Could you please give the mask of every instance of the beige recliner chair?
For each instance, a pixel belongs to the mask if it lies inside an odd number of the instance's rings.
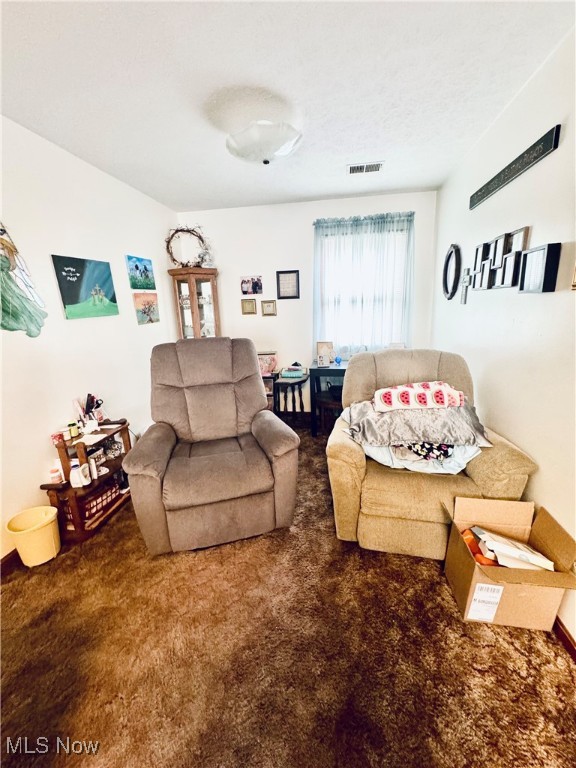
[[[221,338],[183,340],[153,347],[151,360],[153,424],[125,457],[122,468],[128,473],[134,509],[142,535],[151,554],[194,549],[251,537],[292,523],[295,504],[299,439],[296,433],[267,408],[267,399],[253,342],[247,339]]]
[[[528,478],[538,467],[529,457],[514,445],[490,430],[485,434],[494,447],[483,448],[481,454],[470,461],[465,470],[456,475],[422,474],[403,469],[392,469],[366,457],[362,447],[344,432],[348,425],[341,417],[336,423],[327,443],[328,468],[332,492],[337,538],[355,542],[368,549],[440,559],[445,558],[451,517],[447,510],[452,510],[455,496],[496,498],[520,500]],[[462,357],[456,354],[432,350],[383,350],[373,353],[360,353],[350,358],[344,379],[342,400],[344,408],[352,403],[372,399],[376,389],[413,382],[441,380],[463,392],[473,405],[473,384],[467,364]]]

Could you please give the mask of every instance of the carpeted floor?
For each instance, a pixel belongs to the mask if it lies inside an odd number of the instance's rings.
[[[335,539],[323,441],[302,431],[300,482],[295,525],[261,537],[207,550],[149,559],[130,507],[111,520],[92,540],[62,553],[49,564],[10,575],[2,588],[3,766],[88,766],[108,768],[481,768],[572,768],[576,763],[576,667],[553,634],[461,622],[439,562],[367,551]],[[89,740],[100,742],[97,755],[72,754]]]

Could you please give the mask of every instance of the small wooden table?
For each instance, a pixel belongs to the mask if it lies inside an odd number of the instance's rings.
[[[280,397],[282,392],[284,396],[284,405],[283,412],[287,414],[288,392],[290,390],[292,394],[292,410],[293,418],[295,418],[297,413],[296,404],[296,389],[298,389],[300,410],[300,414],[304,412],[304,406],[302,394],[302,386],[308,381],[309,375],[307,374],[297,378],[281,377],[277,378],[274,385],[275,412],[280,414]]]

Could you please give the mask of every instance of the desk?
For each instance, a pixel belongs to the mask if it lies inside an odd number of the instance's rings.
[[[308,381],[309,377],[307,374],[298,378],[287,378],[278,377],[274,383],[274,409],[276,413],[280,413],[280,396],[282,391],[284,395],[284,413],[287,412],[288,391],[290,388],[292,395],[292,410],[293,418],[296,418],[296,388],[298,388],[300,407],[300,412],[304,413],[304,406],[302,394],[302,386]]]
[[[317,396],[322,391],[321,382],[321,378],[344,377],[347,366],[347,362],[343,362],[338,365],[334,363],[327,367],[323,367],[313,366],[309,369],[311,386],[311,433],[313,437],[317,436],[318,429]]]

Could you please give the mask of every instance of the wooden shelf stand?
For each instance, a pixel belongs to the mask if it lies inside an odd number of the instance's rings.
[[[122,462],[124,455],[131,447],[128,422],[124,420],[122,424],[106,426],[104,423],[98,433],[91,433],[100,438],[97,442],[86,444],[81,437],[59,442],[56,446],[62,466],[65,482],[41,484],[40,488],[46,491],[51,505],[58,509],[58,519],[61,538],[65,543],[77,543],[87,539],[130,499],[130,492],[125,483]],[[78,457],[80,464],[88,463],[90,453],[100,448],[105,441],[119,434],[122,440],[123,454],[105,461],[99,465],[109,471],[93,479],[89,485],[75,488],[69,483],[71,458]]]

